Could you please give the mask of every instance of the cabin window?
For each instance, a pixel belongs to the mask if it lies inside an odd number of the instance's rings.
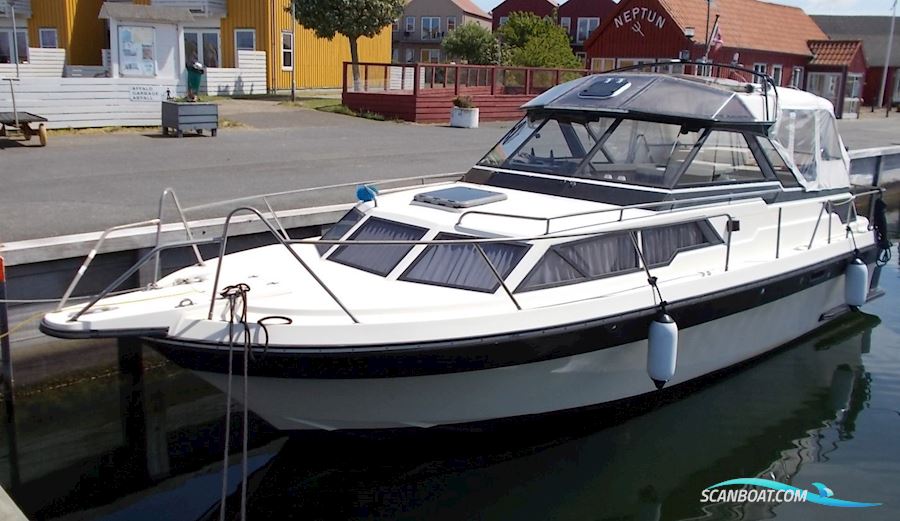
[[[400,280],[486,292],[494,292],[500,285],[495,275],[475,246],[470,244],[450,244],[446,245],[428,245],[401,277]],[[519,262],[530,247],[524,244],[506,243],[484,243],[480,245],[482,250],[498,273],[505,279]],[[434,240],[445,240],[466,239],[470,237],[440,232]]]
[[[376,245],[341,245],[329,256],[329,260],[383,276],[388,275],[413,247],[413,245]],[[428,229],[393,221],[372,217],[367,220],[350,236],[348,240],[409,241],[416,241],[422,239]]]
[[[510,156],[514,154],[535,129],[539,128],[542,122],[541,120],[532,120],[528,118],[523,118],[507,133],[478,164],[489,166],[502,166]]]
[[[791,170],[787,165],[784,159],[769,139],[758,136],[757,141],[772,167],[775,174],[784,187],[800,187],[799,183]]]
[[[323,234],[321,238],[327,240],[339,240],[357,223],[363,218],[364,214],[356,208],[353,208]],[[320,255],[323,255],[334,245],[330,244],[317,244],[316,247]]]
[[[701,146],[699,151],[678,181],[677,186],[681,187],[701,184],[720,183],[753,182],[764,181],[765,177],[746,140],[742,134],[722,131],[712,131]]]
[[[565,122],[551,119],[539,128],[508,162],[510,167],[528,170],[534,169],[541,172],[560,174],[574,174],[587,153],[592,147],[588,131],[583,123]]]
[[[639,269],[638,258],[631,233],[614,233],[552,246],[525,278],[517,289],[518,292],[542,289],[575,283],[633,271]]]
[[[655,228],[646,229],[641,232],[642,240],[642,248],[644,260],[649,268],[668,265],[679,252],[721,243],[721,239],[718,235],[706,221],[693,222]]]

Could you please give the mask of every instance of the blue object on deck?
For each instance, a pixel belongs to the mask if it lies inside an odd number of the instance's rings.
[[[356,191],[356,195],[359,201],[364,202],[369,202],[375,200],[379,192],[378,191],[377,187],[372,186],[368,185],[358,185]]]

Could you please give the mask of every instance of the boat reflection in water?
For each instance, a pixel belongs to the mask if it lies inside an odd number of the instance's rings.
[[[597,431],[597,414],[570,415],[537,424],[524,424],[495,436],[440,435],[389,441],[333,436],[318,444],[305,435],[292,437],[273,460],[251,477],[250,518],[259,519],[303,518],[510,519],[626,519],[645,520],[699,518],[772,518],[779,507],[760,503],[700,506],[700,492],[710,485],[730,478],[760,476],[788,483],[807,463],[823,461],[853,434],[855,421],[870,393],[860,354],[868,352],[872,328],[881,322],[875,316],[859,313],[737,372],[682,397],[668,396],[669,404]],[[804,489],[809,483],[794,483]]]

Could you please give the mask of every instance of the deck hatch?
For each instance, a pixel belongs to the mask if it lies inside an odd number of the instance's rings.
[[[466,187],[452,187],[433,191],[420,193],[414,196],[413,201],[428,204],[452,208],[468,208],[487,204],[507,199],[507,195],[503,193]]]

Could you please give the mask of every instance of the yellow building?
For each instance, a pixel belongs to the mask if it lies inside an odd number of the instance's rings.
[[[341,35],[329,40],[317,38],[312,31],[293,22],[289,10],[290,0],[124,0],[116,4],[131,3],[190,11],[192,20],[180,21],[179,32],[183,31],[183,39],[178,52],[183,52],[182,63],[200,62],[211,68],[238,68],[238,50],[264,51],[266,55],[266,82],[269,91],[283,91],[290,88],[292,74],[298,88],[340,87],[342,80],[342,62],[350,60],[348,40]],[[103,49],[110,49],[110,34],[108,21],[99,18],[103,0],[14,0],[19,41],[24,35],[28,42],[19,42],[19,60],[26,63],[28,47],[56,47],[66,49],[67,65],[104,66]],[[391,56],[391,29],[387,27],[378,36],[359,40],[359,56],[361,61],[388,62]],[[0,63],[10,63],[14,55],[9,0],[0,0]]]

